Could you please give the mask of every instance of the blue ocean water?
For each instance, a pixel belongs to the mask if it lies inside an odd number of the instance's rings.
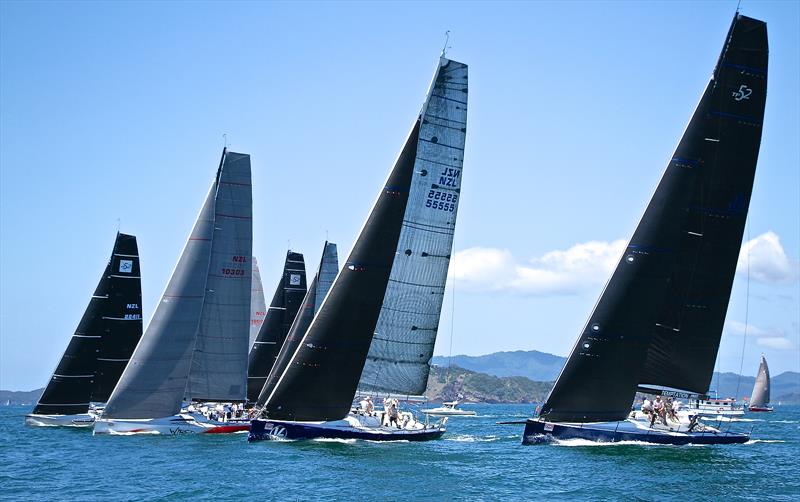
[[[779,406],[774,413],[748,414],[744,421],[725,424],[739,430],[753,429],[753,439],[749,444],[725,446],[660,446],[636,444],[595,445],[581,441],[569,441],[559,445],[521,446],[521,425],[495,425],[500,420],[523,420],[531,411],[531,405],[464,405],[478,412],[478,416],[452,418],[443,439],[424,443],[377,443],[357,441],[246,442],[246,434],[228,435],[92,437],[90,430],[24,427],[23,420],[27,407],[0,407],[0,497],[33,500],[236,500],[357,499],[381,497],[396,500],[442,499],[521,500],[527,499],[636,500],[678,499],[685,500],[800,500],[800,407]]]

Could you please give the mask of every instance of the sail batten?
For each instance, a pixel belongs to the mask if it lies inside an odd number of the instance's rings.
[[[107,401],[142,333],[141,284],[137,242],[135,236],[117,233],[111,256],[86,309],[61,359],[34,410],[33,414],[78,414],[87,412],[90,402],[102,403]]]
[[[585,422],[622,420],[627,416],[639,383],[705,394],[710,383],[728,303],[749,204],[760,141],[766,92],[766,73],[749,72],[736,66],[767,67],[766,24],[737,14],[734,19],[716,69],[643,216],[540,413],[549,421]]]
[[[451,256],[463,173],[463,154],[466,139],[468,66],[442,57],[433,78],[421,115],[421,123],[411,187],[396,254],[378,322],[358,388],[360,392],[417,395],[425,392]]]

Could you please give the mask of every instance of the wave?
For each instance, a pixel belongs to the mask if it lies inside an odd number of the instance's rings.
[[[776,421],[770,421],[770,423],[774,423],[791,424],[795,424],[800,423],[800,421],[794,420],[778,420]]]
[[[352,444],[357,441],[357,439],[351,438],[352,439],[332,438],[315,438],[311,440],[316,442],[331,443]]]
[[[494,435],[482,436],[476,436],[465,434],[461,434],[453,436],[447,437],[446,436],[445,440],[458,442],[491,442],[503,439],[503,437],[498,436]],[[515,435],[510,437],[516,437]]]
[[[767,439],[752,439],[743,444],[747,444],[745,445],[760,443],[783,443],[787,442],[785,440]]]
[[[575,438],[573,439],[554,439],[553,444],[557,446],[572,447],[602,447],[625,446],[635,445],[638,446],[666,446],[642,441],[630,441],[604,442],[594,441],[586,439]]]
[[[701,419],[705,421],[720,422],[764,422],[764,419],[757,419],[741,418],[721,416],[715,417],[701,417]]]

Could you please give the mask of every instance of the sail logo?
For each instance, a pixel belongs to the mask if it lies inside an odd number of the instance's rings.
[[[738,102],[744,100],[748,100],[752,93],[752,89],[748,87],[743,83],[736,92],[735,90],[732,94],[733,99]]]
[[[301,276],[298,274],[291,274],[290,277],[290,285],[295,286],[296,286],[300,285],[301,281]]]
[[[119,267],[119,272],[126,273],[132,273],[133,269],[133,261],[131,260],[120,260]]]

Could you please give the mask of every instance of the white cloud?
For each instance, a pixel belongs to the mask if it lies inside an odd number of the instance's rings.
[[[737,265],[737,274],[747,277],[748,271],[748,258],[749,260],[749,274],[752,279],[764,283],[790,283],[798,278],[798,263],[793,261],[788,258],[780,242],[779,236],[771,230],[743,244]]]
[[[757,346],[774,349],[789,349],[793,348],[793,344],[782,329],[776,328],[768,328],[766,329],[737,321],[727,321],[724,326],[728,332],[734,335],[746,335],[755,338]]]
[[[506,249],[476,247],[457,252],[454,256],[451,270],[456,280],[469,289],[487,291],[509,291],[533,295],[550,294],[573,294],[578,293],[593,285],[604,282],[611,274],[627,243],[621,240],[611,242],[593,241],[577,244],[566,250],[557,250],[548,252],[527,262],[520,262]]]

